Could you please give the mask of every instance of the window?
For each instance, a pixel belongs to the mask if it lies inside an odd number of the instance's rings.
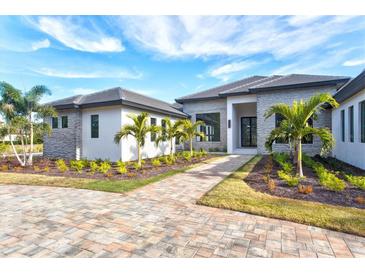
[[[305,144],[313,144],[313,135],[311,134],[306,136],[302,139],[302,143]],[[308,125],[313,128],[313,120],[314,119],[310,118],[308,120]]]
[[[151,126],[154,125],[155,127],[156,123],[156,118],[150,118],[150,122]],[[154,142],[156,139],[156,133],[151,133],[151,142]]]
[[[163,118],[163,120],[161,120],[162,132],[162,133],[165,137],[166,126],[166,122]],[[165,141],[166,141],[166,139],[164,136],[162,140]]]
[[[275,116],[275,126],[276,128],[280,126],[281,122],[285,119],[281,114],[276,113]],[[289,141],[285,138],[278,138],[275,142],[275,143],[280,144],[287,144],[288,142]]]
[[[349,140],[350,142],[354,142],[354,107],[352,106],[350,106],[348,110],[349,122]]]
[[[341,139],[343,143],[345,140],[345,111],[343,110],[341,110]]]
[[[99,115],[91,115],[91,138],[99,138]]]
[[[58,128],[58,117],[52,117],[52,128],[54,129]]]
[[[200,127],[200,132],[203,132],[205,135],[205,140],[202,138],[198,137],[198,141],[219,142],[220,140],[220,113],[204,113],[202,114],[196,114],[196,120],[198,121],[202,121],[206,124],[205,125]]]
[[[68,116],[62,116],[61,119],[62,128],[68,128]]]
[[[360,139],[361,143],[365,143],[365,101],[361,101],[363,102],[360,102],[360,133],[361,137]]]

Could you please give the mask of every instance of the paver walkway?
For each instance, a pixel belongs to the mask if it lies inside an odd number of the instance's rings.
[[[231,211],[195,205],[196,200],[251,157],[231,155],[192,169],[185,173],[176,175],[126,194],[118,194],[95,191],[48,187],[0,185],[0,257],[15,257],[28,256],[35,257],[299,257],[365,257],[365,238],[350,235],[284,221]]]

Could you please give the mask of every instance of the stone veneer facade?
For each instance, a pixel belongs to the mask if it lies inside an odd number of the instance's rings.
[[[207,100],[185,103],[183,105],[183,111],[191,116],[191,119],[194,123],[196,120],[196,114],[209,113],[213,113],[220,112],[220,142],[198,142],[196,138],[194,138],[193,143],[193,147],[198,150],[202,148],[208,151],[211,149],[218,149],[222,151],[227,150],[227,108],[226,99],[215,99],[211,100]]]
[[[74,110],[62,111],[58,111],[58,129],[52,129],[51,136],[44,136],[44,156],[50,158],[76,159],[80,159],[82,143],[81,136],[81,111],[76,109]],[[68,116],[68,128],[62,128],[61,117],[64,116]],[[51,118],[47,118],[46,121],[51,125]]]

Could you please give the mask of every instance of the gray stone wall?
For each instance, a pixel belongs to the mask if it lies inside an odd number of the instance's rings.
[[[265,147],[265,141],[271,130],[275,128],[275,116],[271,117],[265,121],[264,114],[270,106],[280,102],[288,104],[292,104],[293,100],[299,100],[303,99],[305,100],[317,93],[328,92],[332,94],[336,91],[334,87],[318,87],[316,88],[295,89],[282,91],[260,92],[257,95],[257,136],[258,154],[264,154],[268,153]],[[320,114],[318,120],[314,120],[313,127],[326,127],[331,128],[331,111],[325,111]],[[321,142],[318,137],[314,137],[313,144],[303,144],[303,151],[310,155],[318,154],[320,152]],[[279,152],[289,151],[289,146],[286,144],[273,144],[273,150]]]
[[[81,154],[81,115],[81,111],[77,110],[71,110],[67,111],[58,111],[58,129],[52,129],[52,132],[50,136],[44,136],[44,151],[43,153],[45,157],[52,158],[75,159],[79,159]],[[68,128],[62,128],[61,116],[68,116]],[[51,119],[50,117],[45,120],[51,125]]]
[[[219,149],[223,151],[227,149],[227,108],[226,99],[216,99],[212,100],[209,100],[193,102],[187,102],[183,104],[183,111],[191,116],[192,121],[196,122],[196,114],[207,113],[213,113],[220,112],[220,142],[198,142],[195,137],[193,144],[194,149],[198,150],[202,148],[208,151],[211,149]]]

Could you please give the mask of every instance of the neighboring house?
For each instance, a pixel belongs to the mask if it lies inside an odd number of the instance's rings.
[[[292,74],[283,76],[275,75],[270,77],[262,76],[254,76],[208,90],[196,93],[176,99],[177,102],[183,105],[182,111],[189,114],[193,121],[202,120],[207,124],[202,129],[206,134],[208,138],[194,140],[194,147],[210,150],[225,150],[229,153],[250,154],[262,154],[267,153],[265,146],[266,139],[273,128],[279,124],[281,117],[275,116],[265,119],[264,115],[271,105],[278,103],[292,104],[293,100],[305,100],[317,93],[329,92],[334,95],[339,88],[349,81],[349,77],[332,76]],[[311,155],[319,153],[321,144],[319,138],[315,137],[306,139],[303,145],[303,151]],[[329,109],[319,115],[318,119],[312,122],[314,127],[326,127],[331,128],[331,110]],[[274,151],[288,151],[288,144],[276,143],[272,146]]]
[[[336,140],[336,144],[333,150],[333,156],[338,159],[358,167],[365,169],[365,69],[362,73],[342,87],[335,96],[335,99],[340,103],[340,107],[332,111],[332,130]]]
[[[161,120],[165,117],[170,117],[173,121],[177,119],[189,117],[187,115],[165,102],[158,100],[133,92],[119,88],[115,88],[87,95],[79,95],[48,103],[57,109],[58,117],[46,119],[53,127],[51,136],[44,138],[44,156],[52,158],[65,158],[70,159],[74,158],[78,159],[82,158],[93,159],[108,159],[112,161],[120,160],[127,161],[137,159],[137,151],[135,139],[130,136],[121,140],[120,144],[114,144],[114,136],[120,129],[123,125],[132,123],[131,119],[126,116],[129,114],[138,114],[142,112],[148,112],[150,115],[149,122],[157,125],[161,125]],[[155,137],[148,134],[145,145],[142,151],[142,157],[147,158],[169,153],[169,142],[163,142],[157,147],[152,139]]]

